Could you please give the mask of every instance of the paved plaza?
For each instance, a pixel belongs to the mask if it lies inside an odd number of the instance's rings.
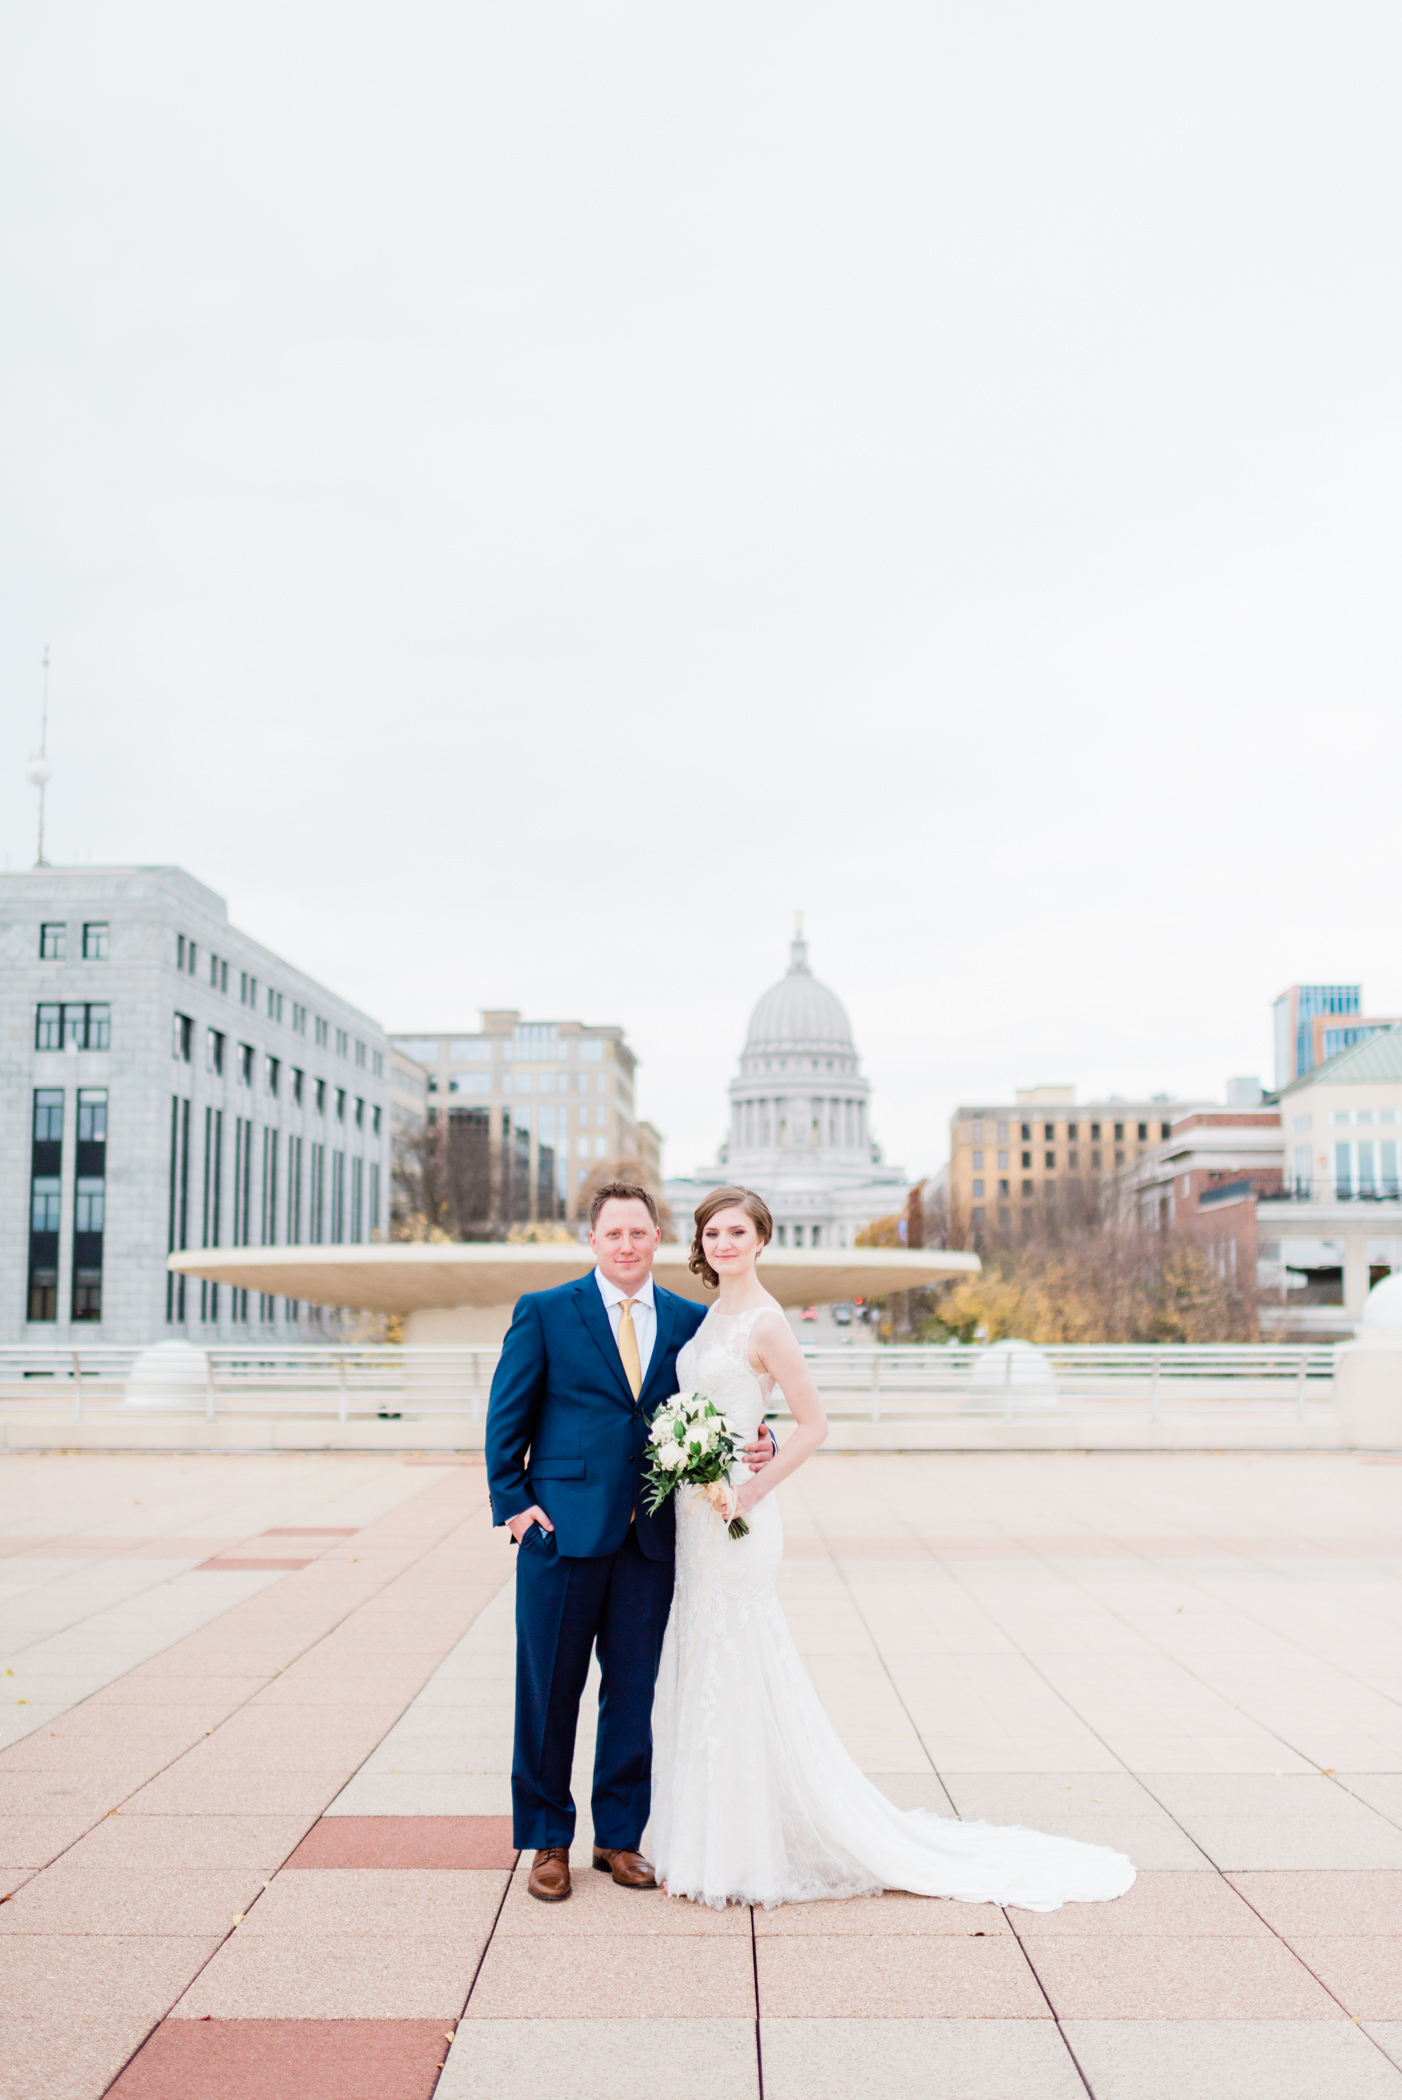
[[[386,1456],[51,1456],[0,1460],[0,2097],[9,2100],[460,2100],[691,2100],[928,2100],[1402,2100],[1402,1463],[1340,1455],[822,1456],[781,1493],[789,1542],[782,1590],[794,1633],[851,1753],[898,1802],[1104,1840],[1129,1852],[1142,1871],[1126,1899],[1042,1916],[902,1896],[724,1914],[620,1889],[589,1871],[586,1807],[569,1904],[534,1904],[510,1846],[512,1551],[489,1524],[482,1464]]]

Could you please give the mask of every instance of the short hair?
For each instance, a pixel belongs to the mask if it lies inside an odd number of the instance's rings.
[[[704,1229],[720,1211],[732,1208],[742,1208],[754,1224],[762,1245],[767,1244],[773,1236],[773,1219],[768,1207],[757,1193],[736,1185],[711,1190],[695,1210],[695,1230],[688,1265],[691,1271],[699,1275],[705,1288],[718,1289],[720,1278],[704,1254],[702,1240]]]
[[[655,1226],[660,1225],[656,1202],[649,1190],[640,1184],[618,1180],[603,1183],[595,1192],[590,1204],[589,1223],[592,1231],[605,1204],[611,1200],[637,1200],[644,1204]]]

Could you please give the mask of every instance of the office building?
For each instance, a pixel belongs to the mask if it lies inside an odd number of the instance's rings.
[[[1275,1087],[1277,1092],[1343,1051],[1383,1031],[1402,1026],[1402,1017],[1365,1017],[1361,1011],[1361,986],[1357,984],[1293,985],[1274,1002]]]
[[[479,1031],[394,1033],[393,1049],[426,1070],[426,1113],[430,1128],[446,1118],[462,1151],[480,1154],[478,1177],[484,1223],[498,1226],[575,1218],[581,1190],[600,1163],[640,1158],[640,1134],[634,1108],[635,1056],[620,1025],[586,1025],[576,1021],[524,1021],[518,1010],[484,1010]]]
[[[951,1232],[976,1238],[1028,1229],[1037,1215],[1059,1207],[1068,1216],[1079,1202],[1098,1198],[1110,1178],[1171,1135],[1174,1119],[1209,1104],[1173,1102],[1165,1095],[1137,1101],[1113,1096],[1078,1106],[1073,1085],[1047,1085],[1015,1091],[1014,1102],[959,1105],[951,1119],[948,1194]]]
[[[377,1022],[230,925],[224,900],[178,867],[46,867],[0,875],[0,960],[7,1018],[0,1049],[0,1156],[5,1194],[0,1210],[0,1339],[12,1342],[146,1344],[164,1338],[247,1341],[251,1333],[310,1340],[306,1307],[168,1276],[165,1257],[174,1248],[366,1241],[388,1225],[388,1042]]]

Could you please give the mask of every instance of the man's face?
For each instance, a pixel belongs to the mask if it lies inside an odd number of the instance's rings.
[[[648,1279],[661,1236],[644,1203],[637,1199],[612,1198],[604,1205],[590,1234],[590,1243],[600,1270],[607,1280],[631,1297]]]

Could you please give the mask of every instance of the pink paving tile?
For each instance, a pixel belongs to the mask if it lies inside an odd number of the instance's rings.
[[[1128,1893],[1105,1903],[1069,1903],[1054,1913],[1035,1913],[1011,1907],[1009,1915],[1019,1935],[1030,1941],[1048,1937],[1159,1936],[1269,1937],[1269,1930],[1249,1904],[1218,1874],[1195,1871],[1161,1870],[1141,1873]]]
[[[442,1944],[481,1949],[490,1934],[507,1885],[503,1871],[377,1868],[308,1871],[278,1875],[248,1912],[242,1935],[318,1941],[330,1937],[402,1940],[429,1937]]]
[[[194,1572],[297,1571],[310,1565],[309,1558],[241,1556],[218,1556],[201,1563]]]
[[[1227,1878],[1272,1927],[1293,1942],[1297,1935],[1328,1936],[1402,1936],[1402,1869],[1233,1872]]]
[[[70,1817],[7,1815],[0,1818],[0,1858],[18,1867],[36,1869],[45,1866],[91,1829],[95,1820],[91,1815],[78,1815]]]
[[[752,1953],[747,1935],[730,1936],[587,1939],[494,1938],[472,1993],[467,2016],[474,2018],[518,2019],[609,2018],[639,2020],[662,2018],[753,2019],[755,2012]]]
[[[1379,1935],[1374,1938],[1291,1936],[1289,1945],[1352,2016],[1363,2020],[1402,2021],[1402,1939]]]
[[[251,2020],[167,2021],[158,2028],[111,2089],[108,2100],[430,2100],[448,2046],[449,2024],[439,2019]]]
[[[217,1937],[84,1935],[0,1936],[0,2002],[8,2018],[49,2017],[58,2009],[71,2009],[87,2019],[141,2014],[153,2021],[162,2016],[216,1949]]]
[[[1342,2019],[1341,2009],[1289,1949],[1274,1939],[1093,1937],[1042,1938],[1029,1942],[1029,1956],[1059,2018],[1066,2020],[1145,2020]]]
[[[134,1874],[165,1870],[196,1872],[253,1867],[269,1874],[283,1864],[306,1830],[308,1817],[220,1814],[171,1816],[123,1815],[105,1817],[74,1848],[69,1858],[85,1868],[110,1867]]]
[[[331,1934],[314,1943],[298,1938],[235,1932],[192,1983],[172,2015],[180,2020],[219,2019],[447,2019],[460,2012],[481,1954],[483,1935],[448,1944],[429,1937],[410,1939]]]
[[[153,2015],[116,2011],[103,2018],[91,2018],[66,2006],[52,2010],[47,2016],[7,2017],[0,2031],[0,2093],[8,2100],[91,2100],[104,2093],[153,2025]]]
[[[137,1874],[115,1867],[89,1869],[71,1863],[72,1855],[30,1880],[0,1911],[0,1939],[15,1934],[52,1934],[220,1936],[262,1891],[262,1876],[253,1868],[198,1872],[146,1872]]]
[[[168,1771],[159,1774],[121,1803],[122,1815],[251,1814],[318,1816],[344,1786],[348,1769],[345,1762],[292,1772],[235,1773],[201,1766],[192,1770],[189,1757]]]
[[[1010,1935],[989,1934],[985,1936],[797,1937],[767,1937],[756,1942],[760,2012],[766,2018],[924,2019],[953,2018],[1045,2019],[1051,2014],[1020,1948]]]
[[[321,1819],[308,1833],[286,1863],[288,1868],[346,1869],[355,1868],[513,1869],[517,1858],[510,1816],[370,1817],[340,1816]]]
[[[681,1899],[670,1899],[660,1892],[624,1890],[616,1886],[610,1877],[589,1868],[587,1848],[575,1859],[572,1897],[564,1905],[546,1905],[528,1896],[527,1884],[531,1854],[523,1855],[497,1922],[494,1939],[573,1938],[598,1939],[717,1936],[738,1935],[748,1943],[751,1931],[749,1906],[735,1905],[719,1911]]]
[[[330,1538],[340,1538],[356,1536],[360,1527],[305,1526],[269,1527],[257,1536],[267,1538],[284,1537],[307,1538],[319,1537]]]
[[[887,1891],[871,1898],[787,1904],[768,1912],[757,1907],[753,1913],[756,1938],[829,1937],[942,1936],[964,1938],[972,1935],[1007,1936],[1012,1932],[1003,1911],[993,1904],[973,1904]]]

